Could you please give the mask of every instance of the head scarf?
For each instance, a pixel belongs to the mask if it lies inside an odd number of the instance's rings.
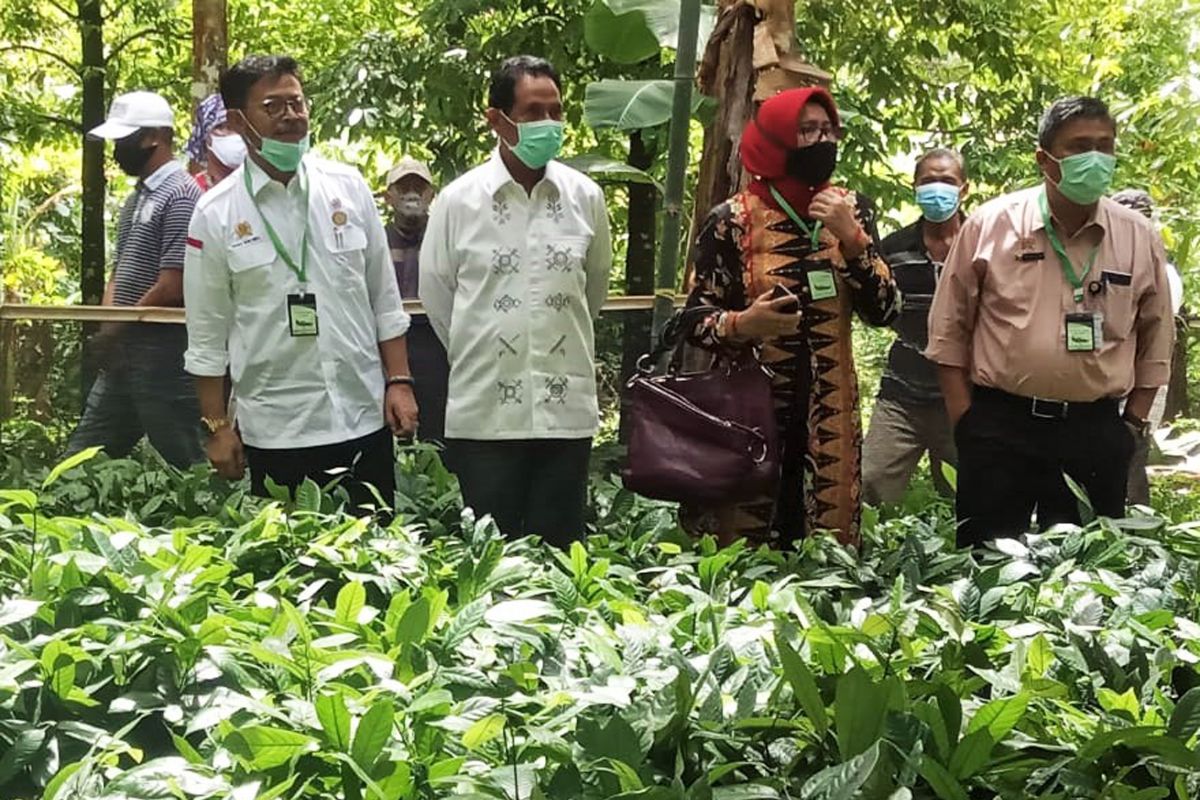
[[[754,178],[748,189],[770,206],[779,208],[768,187],[773,186],[799,214],[805,215],[813,196],[830,185],[810,186],[786,174],[787,153],[797,148],[796,141],[799,117],[804,106],[813,101],[825,107],[834,126],[841,124],[833,97],[824,89],[816,86],[783,91],[762,103],[755,116],[747,124],[740,143],[740,155],[743,166]]]
[[[226,122],[227,115],[221,96],[217,94],[212,94],[199,103],[197,107],[192,131],[185,147],[186,152],[191,160],[205,166],[207,162],[207,141],[209,136],[214,128]]]
[[[1135,189],[1125,189],[1111,196],[1114,201],[1149,218],[1153,216],[1153,202],[1151,197],[1146,191]]]

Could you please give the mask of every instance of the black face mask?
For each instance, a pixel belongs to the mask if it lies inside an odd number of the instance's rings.
[[[116,141],[114,145],[114,159],[125,173],[132,176],[140,176],[157,145],[157,143],[148,148],[142,148],[141,143],[142,136],[135,134]]]
[[[786,159],[786,171],[788,175],[801,181],[811,187],[817,187],[827,182],[834,172],[837,160],[837,142],[821,141],[804,148],[789,150]]]

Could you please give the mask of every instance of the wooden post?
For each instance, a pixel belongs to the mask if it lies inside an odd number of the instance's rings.
[[[15,358],[16,346],[16,322],[0,319],[0,423],[12,417],[14,410],[14,398],[16,390]]]
[[[192,96],[194,105],[218,89],[220,75],[227,65],[228,48],[226,0],[193,0],[193,73]]]
[[[654,289],[658,194],[657,186],[648,183],[628,182],[627,189],[629,196],[627,225],[628,243],[625,267],[626,273],[625,283],[626,295],[651,295]],[[622,387],[635,370],[638,359],[647,351],[647,343],[651,337],[651,313],[638,311],[627,313],[623,320],[621,373],[619,385]],[[645,172],[651,167],[655,154],[653,147],[648,146],[642,132],[636,130],[630,133],[628,164]],[[627,439],[626,394],[621,392],[620,441]]]
[[[104,293],[106,269],[104,216],[106,189],[105,166],[105,142],[87,136],[87,132],[104,121],[106,110],[105,82],[107,65],[104,50],[102,0],[77,0],[81,48],[82,112],[82,188],[81,265],[80,282],[82,302],[89,305],[99,305]],[[82,328],[81,357],[82,402],[86,402],[87,395],[98,371],[91,356],[89,341],[94,326],[86,325]]]

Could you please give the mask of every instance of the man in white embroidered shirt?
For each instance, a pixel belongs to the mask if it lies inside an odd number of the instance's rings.
[[[486,117],[500,144],[489,160],[446,187],[434,202],[420,258],[420,297],[435,331],[447,346],[451,368],[446,424],[448,453],[461,485],[465,503],[481,515],[490,513],[506,536],[538,535],[562,547],[584,535],[588,458],[599,420],[595,383],[593,322],[605,300],[612,257],[610,231],[603,193],[593,181],[555,160],[563,138],[561,84],[551,64],[539,58],[519,56],[507,60],[492,74]]]
[[[375,505],[374,492],[390,507],[394,492],[392,435],[412,435],[418,418],[403,336],[410,322],[403,309],[383,229],[370,189],[355,169],[308,155],[308,107],[295,60],[285,56],[250,56],[231,68],[220,79],[230,127],[245,138],[249,155],[243,166],[202,197],[191,223],[184,276],[189,342],[185,368],[196,377],[208,457],[223,477],[239,478],[248,462],[254,492],[266,493],[266,478],[291,490],[308,477],[325,484],[340,471],[352,501],[360,509]],[[237,400],[237,424],[226,417],[223,381],[228,366]]]

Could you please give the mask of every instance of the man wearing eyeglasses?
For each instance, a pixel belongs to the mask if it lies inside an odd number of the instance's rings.
[[[249,155],[243,166],[202,198],[189,230],[184,286],[188,309],[187,370],[196,377],[208,457],[221,476],[236,480],[248,464],[255,493],[269,494],[268,481],[291,490],[308,477],[322,484],[342,479],[356,507],[393,503],[394,486],[392,436],[412,436],[418,417],[404,336],[409,326],[392,268],[386,235],[366,181],[353,168],[309,155],[309,109],[295,60],[286,56],[250,56],[232,67],[221,79],[221,93],[228,112],[228,125],[245,139]],[[225,412],[222,381],[228,366],[238,400],[236,424]]]

